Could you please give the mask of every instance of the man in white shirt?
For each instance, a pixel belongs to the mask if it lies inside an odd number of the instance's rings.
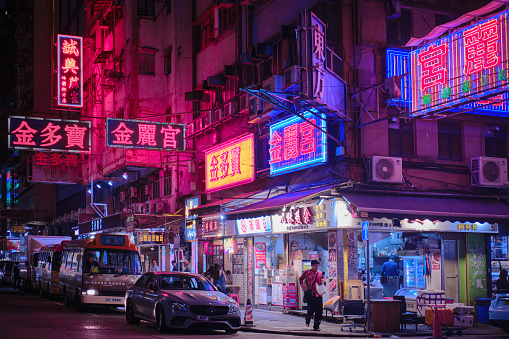
[[[160,271],[160,269],[157,264],[157,261],[156,260],[152,260],[152,265],[151,272],[156,272]]]

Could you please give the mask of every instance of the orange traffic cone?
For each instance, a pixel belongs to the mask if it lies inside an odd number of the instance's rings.
[[[244,324],[247,326],[253,326],[253,311],[250,298],[249,300],[248,298],[246,304],[246,309],[244,317]]]
[[[438,309],[436,307],[434,310],[433,333],[433,338],[442,338],[442,334],[439,317]]]

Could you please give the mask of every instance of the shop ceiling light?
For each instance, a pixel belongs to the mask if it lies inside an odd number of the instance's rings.
[[[127,180],[128,178],[127,172],[124,172],[122,176],[123,178]]]
[[[91,191],[93,190],[89,189],[86,191],[90,194],[93,192]]]
[[[109,182],[108,180],[108,185],[113,186],[113,182],[110,180]]]
[[[100,189],[101,187],[101,185],[100,184],[96,184],[96,187]]]

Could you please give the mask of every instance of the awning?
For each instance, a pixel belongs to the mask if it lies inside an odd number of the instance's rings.
[[[361,217],[378,217],[387,216],[391,217],[433,218],[439,220],[447,219],[451,221],[468,221],[473,222],[478,221],[507,222],[509,219],[509,206],[494,197],[469,196],[451,195],[436,195],[408,194],[369,192],[339,192],[345,200],[356,214]]]
[[[333,187],[338,186],[337,185],[326,186],[300,191],[287,193],[255,203],[245,207],[225,213],[224,214],[227,219],[232,219],[236,216],[243,214],[252,214],[261,212],[265,213],[266,212],[280,210],[283,206],[299,202],[299,201],[314,197],[332,189]]]
[[[231,198],[227,198],[208,203],[194,208],[189,211],[191,215],[198,215],[200,216],[204,214],[214,214],[220,212],[221,207],[226,205],[235,204],[237,201],[239,204],[244,203],[249,203],[249,201],[255,199],[254,197],[251,199],[249,199],[263,191],[254,191],[256,192],[251,192],[238,195]]]

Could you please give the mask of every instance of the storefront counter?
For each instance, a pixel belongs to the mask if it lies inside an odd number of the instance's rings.
[[[371,319],[371,331],[389,332],[394,331],[399,331],[400,321],[400,300],[380,299],[373,299],[370,301]]]

